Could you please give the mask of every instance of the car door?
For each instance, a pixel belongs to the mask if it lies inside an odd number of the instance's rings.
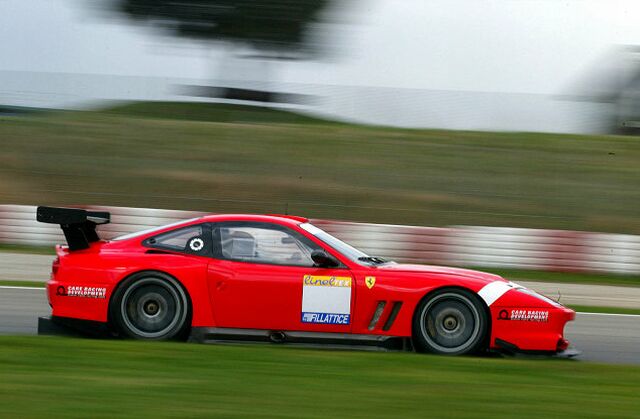
[[[351,329],[351,320],[355,285],[351,273],[346,267],[328,268],[314,267],[310,255],[313,250],[320,249],[318,245],[295,230],[277,224],[258,222],[225,222],[212,225],[212,231],[215,255],[208,264],[208,282],[215,321],[218,327],[298,331],[335,332],[348,333]]]

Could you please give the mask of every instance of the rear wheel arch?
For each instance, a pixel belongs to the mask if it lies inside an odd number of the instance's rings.
[[[108,303],[108,325],[118,333],[123,333],[117,321],[118,317],[116,311],[120,309],[120,300],[126,290],[137,281],[147,278],[157,278],[167,283],[170,287],[174,287],[178,294],[184,296],[184,301],[186,305],[186,315],[182,329],[176,335],[167,339],[185,339],[190,329],[193,316],[193,303],[188,288],[178,278],[164,271],[156,270],[141,270],[129,274],[118,281],[111,294]]]

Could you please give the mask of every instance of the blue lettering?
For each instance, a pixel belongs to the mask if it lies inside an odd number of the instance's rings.
[[[301,318],[301,322],[306,323],[325,324],[329,324],[348,325],[350,322],[350,315],[348,314],[322,313],[303,312]]]

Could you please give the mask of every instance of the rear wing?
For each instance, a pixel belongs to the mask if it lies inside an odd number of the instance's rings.
[[[100,240],[95,227],[100,224],[106,224],[110,222],[110,212],[90,211],[81,209],[69,208],[63,208],[39,206],[37,210],[36,218],[38,222],[53,224],[59,224],[65,236],[70,251],[86,249],[90,247],[90,243],[95,242]]]

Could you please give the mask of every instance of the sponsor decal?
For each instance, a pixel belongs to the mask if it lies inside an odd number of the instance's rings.
[[[304,286],[320,286],[343,287],[351,287],[351,278],[349,277],[322,276],[317,276],[307,275],[304,278]]]
[[[376,278],[372,276],[369,276],[365,278],[365,282],[366,286],[370,289],[372,289],[375,284],[376,280]]]
[[[546,310],[501,310],[498,315],[498,320],[526,321],[531,322],[548,322],[549,312]]]
[[[70,286],[66,288],[63,286],[58,286],[56,290],[56,295],[61,296],[76,297],[91,298],[95,298],[102,299],[106,298],[106,288],[102,287],[73,286]]]
[[[301,322],[305,323],[346,325],[350,324],[350,310],[352,286],[352,277],[303,275],[303,286],[301,316]]]
[[[190,249],[197,252],[203,249],[204,245],[204,241],[200,238],[193,238],[189,243]]]
[[[499,320],[510,320],[510,316],[507,310],[502,310],[499,312],[498,319]]]
[[[303,312],[301,321],[304,323],[334,324],[343,325],[348,325],[350,321],[350,314],[342,314],[320,313]]]

